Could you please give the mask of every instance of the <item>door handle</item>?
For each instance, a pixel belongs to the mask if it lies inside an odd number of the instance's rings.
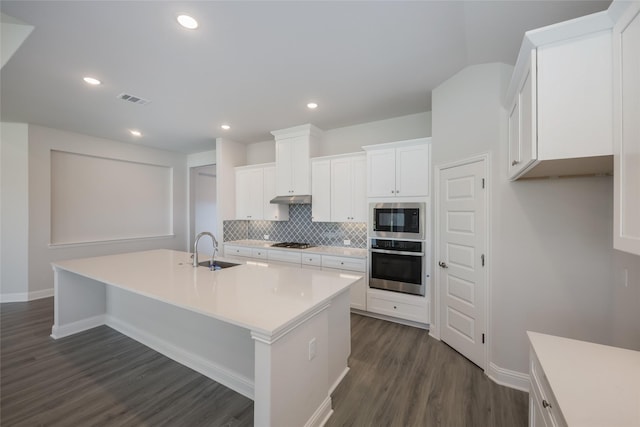
[[[448,268],[448,265],[444,262],[441,261],[437,264],[442,268]]]

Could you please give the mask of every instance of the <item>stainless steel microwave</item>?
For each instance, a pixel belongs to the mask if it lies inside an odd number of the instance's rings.
[[[425,225],[426,203],[370,203],[370,237],[425,240]]]

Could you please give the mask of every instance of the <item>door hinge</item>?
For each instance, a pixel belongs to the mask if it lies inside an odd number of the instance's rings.
[[[482,187],[484,190],[485,186],[485,180],[486,179],[482,178]]]
[[[485,256],[483,253],[481,256],[481,265],[484,266],[485,266]]]
[[[485,335],[483,332],[482,337],[482,342],[484,345],[485,341]]]

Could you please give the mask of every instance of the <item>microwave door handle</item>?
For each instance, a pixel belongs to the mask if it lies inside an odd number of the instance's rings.
[[[399,255],[420,256],[424,256],[424,252],[418,252],[398,251],[388,250],[374,249],[370,249],[371,252],[387,254]]]

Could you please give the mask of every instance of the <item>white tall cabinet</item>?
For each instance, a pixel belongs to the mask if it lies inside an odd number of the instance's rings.
[[[613,41],[613,79],[614,120],[613,124],[614,156],[614,248],[640,256],[640,1],[629,2],[628,6],[616,20],[612,33]]]
[[[429,192],[429,181],[430,137],[410,140],[362,147],[367,153],[367,197],[405,197],[428,196]]]

